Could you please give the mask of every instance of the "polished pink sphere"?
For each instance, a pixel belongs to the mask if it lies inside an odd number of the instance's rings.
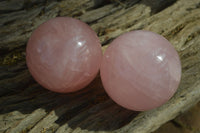
[[[120,36],[111,43],[107,49],[103,57],[100,72],[104,88],[108,94],[115,102],[124,107],[128,109],[139,111],[143,111],[155,108],[163,104],[171,98],[177,89],[181,78],[181,65],[178,54],[171,44],[163,37],[155,33],[148,31],[139,30],[127,33]]]
[[[86,24],[76,19],[71,18],[67,17],[59,17],[50,20],[44,23],[37,28],[32,34],[28,42],[26,51],[26,55],[27,65],[30,72],[36,81],[44,87],[50,90],[63,93],[76,91],[83,88],[89,84],[95,77],[99,70],[102,56],[101,46],[98,38],[95,32]]]

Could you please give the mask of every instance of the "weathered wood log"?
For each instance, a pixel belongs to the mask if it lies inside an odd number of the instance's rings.
[[[174,118],[196,104],[200,99],[200,0],[130,0],[119,1],[117,0],[106,2],[102,0],[103,4],[89,0],[31,0],[27,1],[23,0],[4,0],[0,2],[0,97],[0,133],[21,133],[28,132],[32,133],[47,132],[66,133],[70,132],[77,133],[92,133],[96,132],[107,133],[111,132],[122,133],[126,132],[143,133],[152,132],[166,122]],[[40,24],[56,16],[69,16],[77,18],[89,24],[97,33],[101,41],[103,51],[111,41],[122,33],[138,29],[144,29],[153,31],[164,36],[174,45],[180,56],[182,64],[182,79],[178,91],[172,99],[164,105],[156,109],[140,113],[127,110],[117,105],[108,98],[103,89],[99,76],[87,87],[83,90],[75,93],[67,94],[57,94],[44,89],[33,80],[27,69],[25,61],[25,49],[27,41],[30,36],[32,31]]]

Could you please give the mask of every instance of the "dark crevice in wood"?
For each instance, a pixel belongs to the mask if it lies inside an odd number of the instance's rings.
[[[111,104],[111,105],[107,107],[102,109],[95,113],[89,115],[89,117],[88,117],[76,126],[76,127],[80,127],[82,129],[86,129],[92,131],[113,131],[122,127],[130,122],[136,115],[137,114],[133,115],[134,113],[133,111],[129,111],[115,104]],[[123,119],[126,121],[124,122],[123,123]],[[100,123],[104,123],[103,125]],[[102,117],[97,117],[100,116]],[[97,119],[92,119],[95,118]],[[129,118],[131,119],[128,119]]]
[[[4,1],[0,1],[0,14],[5,13],[16,11],[21,10],[23,8],[24,4],[24,0],[17,0],[19,1],[13,0],[2,0]]]
[[[142,0],[128,0],[124,2],[125,6],[126,9],[133,6],[134,5],[140,2]],[[122,0],[122,2],[123,2],[123,1]]]
[[[142,3],[150,7],[151,7],[151,13],[152,15],[162,11],[163,10],[168,7],[175,3],[177,0],[158,0],[160,1],[156,0],[143,0]]]
[[[111,3],[111,1],[109,0],[93,0],[94,2],[94,9],[97,8],[99,8],[106,5]]]
[[[182,125],[177,122],[178,121],[173,120],[169,121],[172,122],[173,125],[178,128],[182,128]]]

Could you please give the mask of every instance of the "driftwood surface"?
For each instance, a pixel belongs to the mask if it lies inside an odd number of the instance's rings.
[[[34,133],[81,133],[88,132],[92,133],[96,132],[107,133],[111,132],[130,133],[146,133],[154,131],[163,124],[179,115],[200,101],[200,6],[200,0],[127,0],[121,1],[115,0],[111,1],[73,0],[0,0],[0,133],[23,133],[27,132]],[[103,51],[112,40],[123,33],[138,29],[143,29],[153,31],[166,37],[174,46],[179,53],[182,64],[182,79],[178,90],[174,97],[164,105],[156,109],[144,112],[135,112],[127,110],[115,104],[104,92],[99,76],[87,87],[81,91],[69,94],[59,94],[48,91],[36,83],[27,70],[25,59],[25,50],[27,41],[34,29],[42,23],[56,16],[69,16],[77,18],[89,24],[97,33],[101,41]]]

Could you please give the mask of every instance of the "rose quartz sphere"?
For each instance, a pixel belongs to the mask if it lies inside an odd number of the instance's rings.
[[[26,51],[27,57],[26,55],[27,65],[30,72],[36,81],[44,87],[50,90],[63,93],[76,91],[83,88],[89,84],[95,77],[99,70],[102,56],[101,46],[98,38],[95,32],[86,24],[76,19],[71,18],[67,17],[59,17],[50,20],[44,23],[37,28],[32,34],[28,42]]]
[[[120,36],[111,43],[107,49],[103,57],[100,72],[104,88],[108,94],[115,102],[124,107],[131,110],[139,111],[143,111],[152,109],[157,107],[163,104],[171,98],[177,89],[180,81],[181,75],[181,65],[178,54],[171,44],[163,37],[159,35],[152,32],[139,30],[127,33]]]

